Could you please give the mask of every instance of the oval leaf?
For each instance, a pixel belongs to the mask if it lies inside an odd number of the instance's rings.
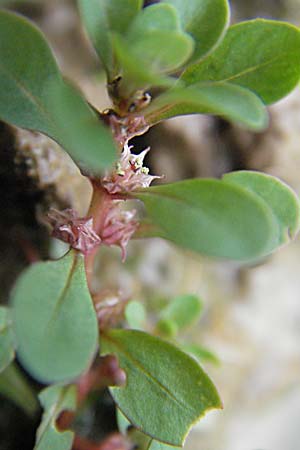
[[[146,318],[146,311],[144,306],[141,302],[135,301],[131,301],[126,305],[125,312],[125,317],[128,323],[130,328],[141,330],[145,328]]]
[[[138,237],[161,237],[188,249],[212,256],[243,260],[247,260],[260,257],[268,251],[278,232],[278,225],[270,209],[259,196],[240,187],[223,181],[210,179],[194,179],[167,185],[150,187],[141,192],[135,193],[136,197],[144,202],[146,211],[146,218]]]
[[[169,320],[175,323],[179,331],[189,326],[199,319],[201,313],[203,308],[203,304],[201,300],[195,295],[182,295],[173,299],[161,312],[160,316],[162,320]]]
[[[38,29],[29,22],[18,15],[5,11],[0,11],[0,118],[4,121],[19,127],[42,132],[55,140],[77,161],[81,161],[91,169],[96,171],[112,164],[116,155],[116,150],[110,133],[106,130],[97,117],[78,93],[64,82],[62,78],[53,55],[45,39]]]
[[[44,382],[52,382],[69,380],[79,376],[89,366],[97,348],[98,330],[95,312],[86,281],[83,257],[71,250],[67,256],[57,261],[35,264],[25,271],[18,280],[12,295],[14,326],[18,348],[18,354],[25,367],[38,379]]]
[[[2,372],[11,362],[14,358],[15,351],[15,347],[14,338],[12,330],[12,322],[9,309],[5,307],[0,307],[0,372]]]
[[[52,386],[43,390],[39,396],[40,401],[45,411],[43,415],[42,421],[37,431],[37,435],[34,450],[44,450],[48,449],[55,450],[69,450],[72,448],[72,444],[74,437],[74,433],[71,431],[67,431],[61,432],[57,429],[56,422],[62,412],[66,411],[70,412],[76,410],[76,388],[73,384],[69,386]]]
[[[229,28],[225,38],[215,51],[203,61],[193,65],[185,72],[182,78],[186,83],[190,85],[200,81],[221,82],[227,82],[234,83],[254,91],[261,97],[266,104],[273,103],[286,95],[297,85],[300,75],[300,32],[296,27],[286,23],[261,19],[258,19],[246,22],[242,22]]]
[[[278,224],[278,232],[276,239],[271,247],[271,251],[281,245],[288,243],[296,235],[299,230],[300,224],[300,208],[299,199],[289,186],[273,176],[257,172],[245,171],[237,171],[224,176],[223,179],[226,182],[235,184],[247,189],[260,197],[268,206],[272,211]]]
[[[143,5],[143,0],[78,0],[78,2],[82,18],[90,38],[101,60],[104,65],[110,82],[118,75],[118,69],[114,59],[114,53],[111,35],[116,32],[122,35],[125,34],[131,23]]]
[[[102,354],[112,353],[118,357],[120,366],[125,370],[127,378],[125,387],[112,387],[111,392],[118,406],[133,425],[154,438],[173,445],[182,445],[191,426],[210,409],[221,408],[221,402],[214,386],[208,377],[194,360],[180,350],[168,343],[140,331],[124,330],[113,330],[102,336]]]
[[[217,115],[225,117],[230,120],[238,122],[254,130],[260,130],[265,128],[268,123],[268,118],[266,110],[261,100],[253,93],[247,89],[229,83],[217,84],[212,86],[199,83],[186,88],[174,88],[161,95],[154,100],[150,106],[145,112],[145,118],[149,124],[153,124],[162,120],[179,115],[192,114],[196,113]]]
[[[198,60],[214,48],[216,44],[220,41],[225,31],[229,21],[229,6],[227,0],[190,0],[186,1],[178,0],[164,0],[165,2],[174,6],[179,13],[184,30],[191,34],[195,41],[195,49],[192,57],[192,61]]]

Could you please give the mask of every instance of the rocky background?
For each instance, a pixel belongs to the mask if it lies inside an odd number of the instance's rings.
[[[188,333],[187,337],[206,346],[216,354],[220,361],[219,366],[204,362],[205,368],[213,378],[224,402],[224,411],[211,413],[197,425],[187,442],[187,450],[298,450],[300,439],[299,424],[300,416],[300,238],[290,245],[256,266],[239,266],[233,263],[215,261],[184,252],[158,240],[131,243],[127,262],[121,267],[118,251],[103,251],[98,260],[99,273],[94,281],[101,287],[122,288],[126,294],[151,304],[158,298],[171,298],[178,294],[195,293],[201,296],[205,304],[205,311],[199,324]],[[235,169],[254,169],[277,175],[300,193],[300,90],[296,90],[292,95],[270,108],[270,127],[263,133],[252,133],[222,120],[205,116],[191,116],[173,119],[152,129],[148,134],[135,141],[136,150],[151,145],[152,150],[148,160],[152,173],[165,175],[165,182],[191,177],[216,177]],[[43,215],[49,206],[64,207],[70,205],[85,213],[90,195],[89,187],[69,158],[64,155],[58,146],[49,140],[25,131],[13,129],[2,124],[0,128],[0,181],[1,191],[0,242],[1,246],[0,277],[2,301],[6,301],[10,287],[23,266],[41,256],[53,255],[58,251],[53,242],[49,242],[47,230],[43,224]],[[94,105],[102,109],[110,105],[105,90],[104,76],[79,24],[74,2],[66,0],[0,1],[0,6],[7,4],[35,20],[47,36],[66,75],[78,85]],[[232,0],[233,21],[257,17],[271,17],[291,21],[300,26],[300,0]],[[0,416],[0,450],[27,448],[25,444],[7,442],[1,438],[8,425],[1,417],[8,417],[6,412]]]

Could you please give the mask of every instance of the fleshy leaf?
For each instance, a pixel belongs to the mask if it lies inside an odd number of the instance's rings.
[[[145,8],[137,15],[135,19],[132,23],[127,34],[127,38],[130,42],[134,43],[135,40],[140,38],[145,32],[153,30],[160,30],[179,31],[181,30],[179,17],[176,9],[171,5],[164,3],[159,3],[157,4],[151,5]]]
[[[288,243],[296,235],[299,230],[300,224],[300,204],[298,198],[291,188],[277,178],[263,173],[247,171],[238,171],[226,175],[222,178],[226,182],[236,184],[258,195],[268,206],[272,211],[278,224],[278,232],[276,239],[271,247],[272,250],[281,245]]]
[[[174,445],[182,445],[191,426],[205,414],[208,410],[222,407],[220,399],[214,386],[208,377],[193,359],[169,343],[140,331],[126,330],[113,330],[102,336],[102,354],[112,353],[118,357],[120,366],[126,373],[126,387],[112,387],[111,392],[119,408],[132,424],[145,433],[158,440]]]
[[[204,60],[191,66],[183,75],[182,79],[190,85],[200,81],[219,82],[228,82],[240,85],[253,91],[267,104],[275,102],[286,95],[297,85],[300,75],[300,32],[295,26],[282,22],[260,19],[256,19],[231,26],[223,41],[211,55]]]
[[[173,5],[179,12],[184,30],[191,34],[196,43],[192,59],[194,61],[198,60],[204,56],[215,47],[222,37],[229,21],[229,6],[227,0],[190,0],[186,1],[178,0],[164,0],[164,2]]]
[[[202,311],[203,307],[202,301],[195,295],[182,295],[173,299],[161,312],[160,316],[161,320],[169,320],[175,323],[178,330],[184,329],[189,326],[196,321],[197,321]],[[157,325],[159,326],[159,322]]]
[[[13,402],[18,406],[24,410],[27,415],[33,416],[37,413],[39,406],[36,396],[30,385],[18,367],[12,362],[0,375],[0,394],[4,396]]]
[[[18,348],[18,354],[22,362],[32,375],[44,382],[52,382],[70,380],[78,376],[87,369],[95,353],[97,346],[98,332],[97,321],[93,305],[89,292],[85,275],[83,256],[71,250],[66,256],[59,260],[52,262],[44,262],[35,264],[25,271],[17,281],[12,297],[14,326]]]
[[[141,330],[143,329],[146,321],[146,312],[144,307],[142,303],[137,301],[130,301],[127,305],[125,309],[125,317],[130,327],[131,328]]]
[[[134,194],[139,199],[143,201],[146,209],[146,216],[137,237],[160,237],[171,241],[183,247],[206,255],[229,258],[239,260],[249,260],[267,254],[278,233],[278,225],[272,211],[259,196],[239,186],[213,179],[195,179],[159,186],[154,186]]]
[[[120,89],[123,95],[128,95],[129,96],[134,93],[137,89],[151,86],[166,87],[170,87],[174,84],[175,80],[165,75],[157,73],[153,71],[143,63],[141,63],[137,56],[132,51],[132,49],[127,42],[123,41],[119,35],[115,35],[113,41],[116,57],[122,67],[122,80],[120,84]]]
[[[238,122],[254,130],[260,130],[266,127],[268,122],[268,118],[266,110],[260,98],[247,89],[227,83],[212,85],[206,85],[201,83],[197,83],[187,88],[174,88],[164,93],[155,99],[145,113],[145,118],[149,124],[153,124],[164,119],[179,115],[198,113],[205,114],[213,114],[225,117],[230,120]]]
[[[0,306],[0,372],[2,372],[11,362],[14,358],[15,352],[15,345],[14,338],[12,330],[12,321],[10,316],[10,312],[8,308]]]
[[[74,385],[64,386],[54,385],[43,390],[39,396],[40,401],[44,409],[42,421],[37,431],[37,435],[34,450],[71,450],[74,434],[72,431],[65,431],[61,432],[57,429],[56,422],[62,412],[73,412],[76,407],[76,388]]]
[[[82,18],[90,38],[100,58],[104,65],[109,77],[110,82],[118,75],[118,67],[115,62],[112,41],[112,33],[118,33],[123,36],[128,29],[131,23],[142,7],[144,1],[140,0],[78,0],[79,7],[81,12]]]
[[[77,92],[66,84],[62,78],[53,55],[44,37],[38,29],[27,20],[15,14],[1,10],[0,16],[0,118],[4,121],[19,127],[39,131],[49,136],[59,143],[76,161],[80,161],[93,170],[101,169],[112,164],[116,155],[116,150],[111,136],[101,123],[96,115]]]

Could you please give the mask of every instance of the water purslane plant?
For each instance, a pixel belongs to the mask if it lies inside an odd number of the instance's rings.
[[[229,7],[226,0],[165,0],[143,8],[143,0],[77,0],[84,26],[105,70],[111,108],[98,112],[62,75],[46,40],[39,30],[25,18],[5,10],[0,10],[0,119],[5,123],[45,134],[60,144],[90,181],[93,193],[86,217],[81,217],[74,209],[49,209],[47,216],[53,236],[70,245],[69,251],[60,260],[36,262],[22,273],[12,291],[10,305],[0,307],[0,370],[7,381],[13,375],[15,351],[25,370],[38,381],[48,385],[39,395],[44,412],[41,424],[37,431],[35,450],[69,450],[80,438],[75,424],[87,395],[96,387],[108,385],[118,411],[120,435],[113,435],[108,448],[114,448],[113,439],[124,439],[118,448],[132,448],[128,430],[133,426],[140,434],[138,449],[161,450],[182,446],[191,427],[209,410],[221,408],[222,403],[214,385],[195,359],[167,340],[134,328],[141,312],[137,303],[107,305],[93,286],[92,281],[95,255],[105,246],[119,246],[123,262],[130,239],[160,237],[180,247],[210,256],[249,262],[260,260],[288,242],[299,229],[299,201],[291,189],[278,179],[262,173],[247,171],[229,172],[220,179],[194,179],[168,184],[151,182],[161,177],[150,173],[143,161],[149,149],[136,155],[129,139],[142,134],[159,122],[175,116],[192,113],[217,115],[256,131],[266,129],[268,122],[267,106],[284,97],[297,86],[300,76],[300,30],[285,22],[257,19],[229,26]],[[165,311],[157,328],[184,326],[199,309],[199,303],[191,296],[183,296]],[[65,427],[58,426],[58,419],[67,418]]]

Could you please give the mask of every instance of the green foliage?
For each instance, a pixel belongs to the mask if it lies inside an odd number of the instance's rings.
[[[146,312],[144,307],[142,303],[137,301],[131,301],[126,305],[125,312],[125,317],[129,325],[129,327],[135,329],[140,330],[144,329],[144,328],[146,321]]]
[[[34,450],[71,450],[74,434],[72,431],[67,431],[61,432],[57,429],[56,422],[60,415],[63,411],[73,412],[76,408],[76,388],[74,385],[64,386],[54,385],[43,390],[39,396],[40,401],[44,409],[42,421],[37,431],[37,435]]]
[[[12,321],[10,316],[10,312],[8,308],[0,306],[0,373],[9,365],[14,358],[15,352],[15,345],[13,333],[12,328]]]
[[[38,409],[38,403],[37,398],[30,385],[18,367],[12,362],[0,375],[0,394],[4,396],[13,402],[27,413],[28,415],[33,416],[37,413]]]
[[[265,128],[268,122],[267,112],[260,98],[247,89],[229,83],[225,83],[213,85],[200,83],[196,83],[188,87],[180,87],[169,90],[155,99],[147,110],[145,116],[148,123],[153,124],[160,121],[174,116],[197,113],[206,114],[212,114],[225,117],[230,120],[237,122],[255,130],[260,130]]]
[[[68,255],[58,261],[37,263],[25,271],[18,280],[12,295],[14,327],[18,345],[18,354],[25,367],[37,378],[45,382],[52,382],[69,380],[79,376],[89,366],[96,351],[98,334],[96,317],[86,281],[83,257],[70,251]]]
[[[240,85],[253,91],[261,97],[266,104],[273,103],[288,94],[297,84],[299,80],[300,60],[300,31],[295,27],[289,24],[270,20],[258,19],[240,23],[230,27],[223,41],[213,53],[203,61],[191,66],[184,74],[182,79],[188,86],[198,82],[209,82],[213,83],[227,82]]]
[[[124,36],[129,26],[139,11],[142,7],[143,1],[139,0],[78,0],[79,7],[81,12],[82,19],[85,25],[91,40],[107,72],[109,81],[112,81],[119,73],[119,69],[116,63],[112,40],[112,34],[116,32],[122,36]]]
[[[160,319],[156,326],[158,331],[161,331],[164,335],[167,328],[170,330],[172,334],[177,334],[177,332],[189,326],[197,321],[202,311],[203,307],[202,301],[197,296],[193,295],[182,295],[175,298],[161,311],[160,315]]]
[[[146,210],[145,225],[140,231],[140,236],[156,236],[164,238],[188,249],[212,256],[223,257],[240,260],[248,260],[262,256],[269,252],[270,246],[278,235],[278,225],[272,212],[265,202],[259,196],[248,190],[236,185],[222,181],[210,179],[197,179],[178,182],[173,184],[150,187],[134,195],[144,202]]]
[[[102,335],[102,354],[112,353],[118,357],[120,366],[126,373],[126,387],[112,387],[111,392],[119,408],[132,424],[145,433],[160,441],[175,445],[182,445],[189,429],[208,410],[221,407],[221,401],[212,383],[197,363],[187,355],[172,345],[160,339],[139,331],[125,330],[113,330]]]
[[[274,216],[278,226],[278,230],[274,240],[271,244],[269,252],[280,246],[289,242],[298,232],[300,225],[300,209],[299,200],[294,192],[288,186],[277,179],[269,175],[257,172],[241,171],[228,174],[223,177],[224,181],[238,185],[254,193],[263,200]]]
[[[222,37],[229,21],[229,6],[227,0],[190,0],[186,1],[178,0],[165,0],[163,1],[174,6],[179,13],[184,30],[192,35],[195,41],[195,48],[191,59],[194,61],[204,57],[208,52],[212,50]]]
[[[81,162],[96,171],[113,163],[116,154],[115,147],[110,134],[78,93],[64,82],[52,53],[45,39],[38,29],[20,16],[4,11],[0,11],[0,112],[0,118],[4,121],[19,127],[39,131],[51,137],[64,147],[76,161]]]
[[[202,363],[208,362],[217,366],[221,363],[218,357],[211,351],[204,347],[194,343],[189,343],[191,344],[185,344],[181,345],[181,348],[186,352],[193,356],[201,363],[204,362]]]

